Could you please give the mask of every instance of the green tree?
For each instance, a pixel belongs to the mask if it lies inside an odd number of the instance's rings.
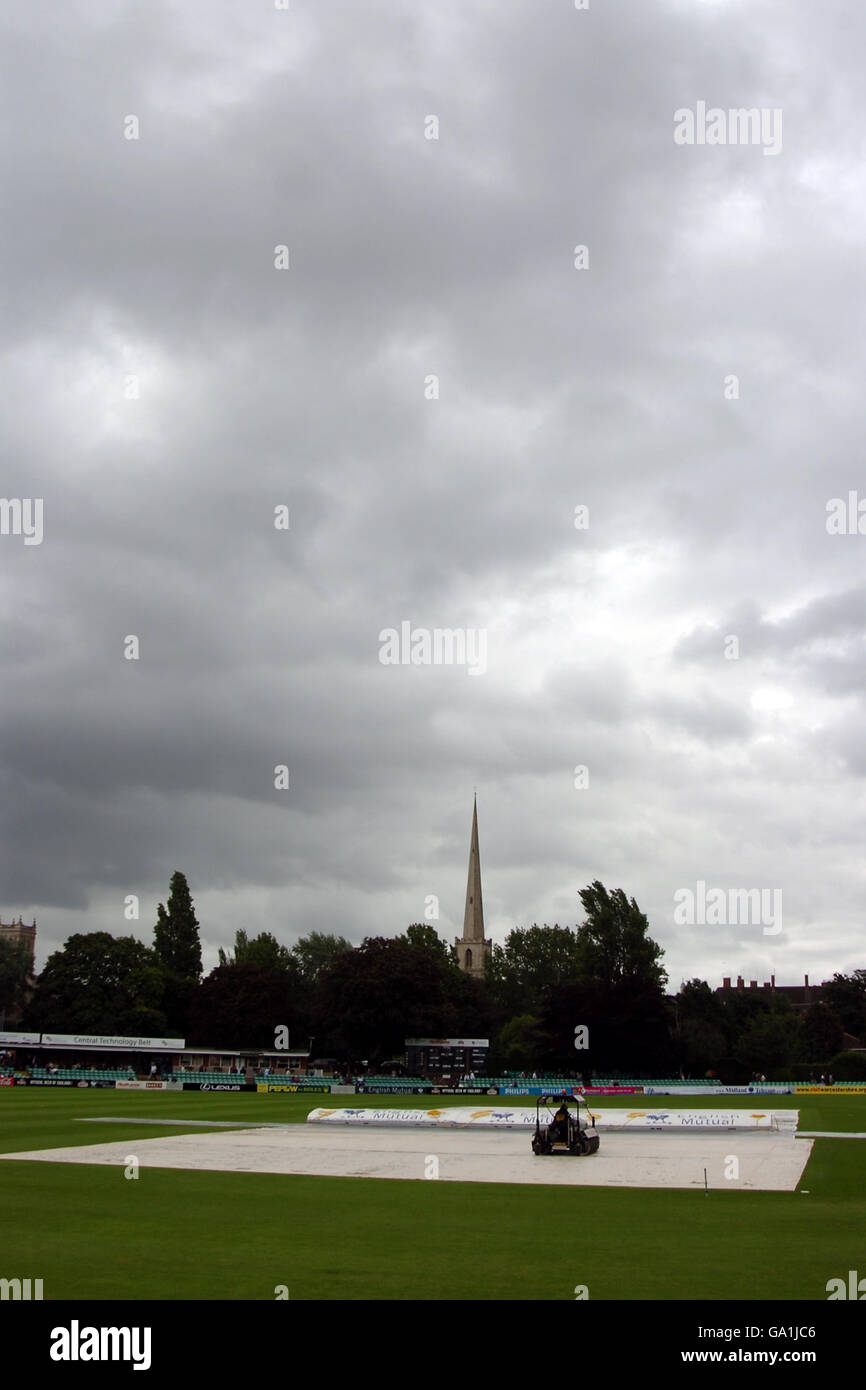
[[[163,1004],[163,976],[153,950],[132,937],[115,938],[105,931],[70,936],[62,949],[51,955],[37,981],[35,992],[27,1011],[28,1024],[35,1030],[60,1033],[100,1033],[130,1036],[153,1036],[167,1033]]]
[[[648,919],[620,888],[610,894],[598,880],[579,894],[587,919],[576,930],[574,978],[553,988],[541,1014],[548,1040],[547,1064],[552,1068],[581,1071],[584,1075],[601,1069],[653,1075],[668,1071],[674,1062],[664,987],[668,976],[661,965],[662,950],[648,935]],[[585,1037],[588,1046],[578,1048],[575,1041]]]
[[[327,969],[338,955],[354,950],[352,943],[342,936],[313,931],[307,936],[299,939],[292,949],[292,953],[298,963],[302,976],[308,984],[315,985],[323,971]]]
[[[493,1066],[498,1070],[508,1071],[535,1068],[541,1064],[546,1048],[546,1041],[540,1019],[530,1014],[522,1014],[508,1021],[500,1031],[491,1050]]]
[[[845,1031],[859,1038],[866,1036],[866,970],[854,970],[850,975],[835,973],[831,981],[824,983],[822,990],[822,999],[838,1017]]]
[[[407,1036],[443,1036],[452,1002],[449,987],[454,976],[450,966],[442,964],[434,951],[411,946],[401,939],[368,938],[357,949],[338,953],[327,968],[321,972],[316,993],[314,1027],[318,1054],[333,1055],[346,1063],[367,1059],[376,1063],[403,1053]],[[464,981],[454,980],[455,991],[463,989]]]
[[[412,947],[431,951],[442,965],[452,965],[458,968],[456,964],[456,954],[450,953],[446,944],[430,924],[415,923],[409,926],[405,934],[395,938]]]
[[[189,1033],[195,1045],[219,1045],[234,1048],[274,1049],[278,1028],[288,1028],[292,1048],[302,1050],[307,1040],[307,1021],[299,991],[299,982],[282,970],[269,970],[252,963],[222,964],[215,968],[196,991],[189,1018]]]
[[[167,909],[161,902],[158,906],[158,919],[154,932],[154,947],[156,954],[167,974],[178,979],[199,983],[202,970],[202,957],[198,923],[186,878],[182,873],[176,871],[171,878]]]
[[[6,1015],[23,1007],[26,999],[26,992],[32,964],[31,955],[25,943],[19,939],[0,940],[0,1020],[5,1021]]]
[[[524,1014],[540,1015],[553,989],[575,980],[578,973],[580,957],[578,939],[572,928],[534,924],[526,929],[516,928],[509,933],[503,946],[494,943],[486,968],[485,983],[506,1018]]]
[[[272,934],[264,932],[250,940],[243,928],[236,931],[234,952],[227,954],[221,947],[218,952],[220,965],[243,964],[252,964],[271,973],[280,973],[295,977],[301,973],[296,958],[288,948],[277,941]]]
[[[718,1071],[727,1051],[725,1032],[702,1018],[690,1018],[681,1023],[678,1041],[678,1055],[682,1069],[688,1075],[694,1077],[702,1077],[709,1071]]]
[[[579,970],[581,976],[608,990],[624,986],[634,992],[649,991],[658,995],[667,983],[667,975],[661,963],[663,950],[649,935],[649,920],[639,909],[634,898],[629,901],[621,888],[609,893],[598,880],[579,893],[586,915],[586,921],[577,930]]]
[[[841,1051],[844,1031],[840,1019],[827,1004],[819,1003],[810,1006],[805,1012],[802,1019],[802,1026],[804,1049],[804,1058],[805,1062],[824,1063]]]
[[[766,1009],[759,1009],[734,1044],[732,1054],[734,1059],[750,1072],[784,1071],[802,1058],[803,1048],[802,1025],[795,1011],[787,1001],[782,998]]]
[[[703,1076],[709,1070],[717,1071],[729,1049],[724,1010],[719,998],[705,981],[695,978],[682,985],[679,993],[672,1002],[671,1027],[678,1065],[689,1076]]]
[[[676,999],[678,1013],[680,1021],[700,1021],[721,1028],[723,1024],[723,1008],[719,998],[706,981],[696,977],[683,983]]]

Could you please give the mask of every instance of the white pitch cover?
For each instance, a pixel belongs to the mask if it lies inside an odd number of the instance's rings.
[[[362,1126],[432,1128],[465,1128],[506,1129],[522,1131],[535,1130],[536,1109],[449,1106],[440,1109],[418,1110],[342,1108],[337,1109],[318,1107],[309,1113],[306,1123],[344,1126]],[[663,1131],[716,1130],[777,1131],[798,1125],[797,1111],[739,1110],[619,1109],[597,1109],[589,1106],[598,1131],[650,1130]]]

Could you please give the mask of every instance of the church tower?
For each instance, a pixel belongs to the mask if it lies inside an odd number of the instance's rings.
[[[484,932],[483,910],[476,801],[473,808],[473,814],[463,935],[455,941],[459,965],[464,972],[476,978],[484,978],[485,962],[491,952],[492,940],[485,940]]]

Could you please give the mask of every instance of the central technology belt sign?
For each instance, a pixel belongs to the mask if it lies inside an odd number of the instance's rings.
[[[80,1048],[95,1048],[101,1050],[119,1048],[134,1048],[150,1051],[182,1051],[186,1042],[181,1038],[151,1038],[108,1035],[86,1035],[42,1034],[42,1046],[72,1046]]]

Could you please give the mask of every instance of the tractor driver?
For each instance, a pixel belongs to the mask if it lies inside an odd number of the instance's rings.
[[[563,1101],[556,1112],[549,1128],[550,1139],[554,1142],[568,1142],[568,1112],[566,1103]]]

